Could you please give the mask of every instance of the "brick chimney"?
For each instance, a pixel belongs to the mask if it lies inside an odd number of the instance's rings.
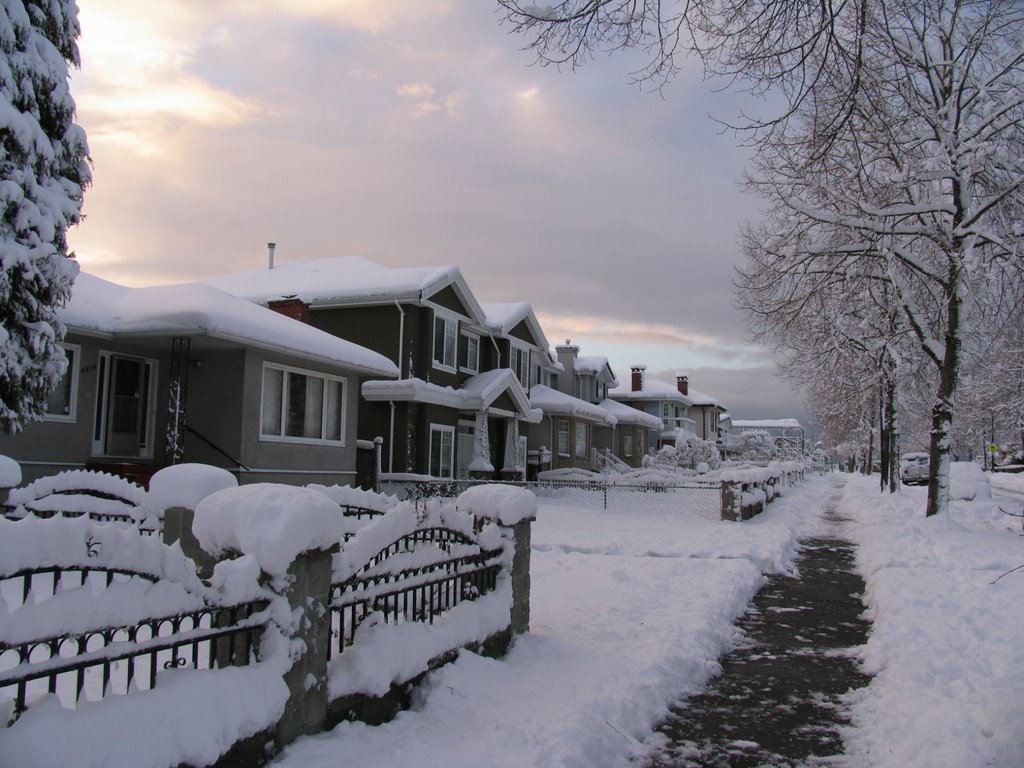
[[[688,385],[688,375],[684,373],[678,373],[676,377],[677,381],[677,388],[679,392],[685,396],[688,395],[689,388]]]
[[[310,320],[310,308],[308,304],[295,297],[292,297],[268,302],[268,308],[293,319],[308,324]]]
[[[631,391],[638,392],[643,390],[646,366],[642,365],[631,366]]]

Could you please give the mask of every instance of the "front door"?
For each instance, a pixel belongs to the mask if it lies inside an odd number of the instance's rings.
[[[98,401],[97,428],[94,443],[94,453],[99,455],[147,458],[152,457],[153,417],[152,393],[155,382],[156,361],[146,359],[103,353],[100,369],[100,397]]]

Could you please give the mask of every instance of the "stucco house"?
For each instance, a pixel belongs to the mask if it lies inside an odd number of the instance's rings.
[[[750,431],[763,431],[768,433],[779,446],[787,445],[796,453],[801,455],[805,452],[806,444],[806,438],[805,429],[797,419],[789,418],[785,419],[761,420],[732,420],[728,435],[735,436]]]
[[[383,440],[382,462],[385,474],[437,477],[515,477],[525,473],[525,425],[539,421],[541,415],[530,406],[526,388],[535,367],[545,363],[547,343],[528,305],[494,305],[489,315],[475,297],[456,266],[390,268],[358,256],[294,262],[213,279],[208,283],[241,298],[282,311],[322,332],[368,347],[392,361],[399,371],[398,377],[363,382],[358,437]]]
[[[129,288],[81,272],[73,285],[72,298],[59,314],[67,329],[64,347],[69,361],[67,372],[51,397],[47,416],[14,436],[0,436],[0,452],[20,461],[26,482],[64,469],[101,468],[143,482],[159,467],[178,462],[203,462],[231,469],[241,482],[334,483],[349,484],[357,481],[358,389],[363,378],[397,377],[398,368],[384,356],[203,284]]]

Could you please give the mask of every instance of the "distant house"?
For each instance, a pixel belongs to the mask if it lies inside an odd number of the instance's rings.
[[[787,445],[801,454],[805,453],[806,437],[805,429],[797,419],[790,418],[788,419],[762,420],[732,420],[729,434],[733,436],[750,431],[763,431],[772,436],[778,446]]]
[[[531,405],[543,411],[544,417],[538,426],[531,429],[531,447],[539,444],[550,448],[550,462],[544,467],[555,469],[569,467],[595,469],[606,463],[639,467],[650,444],[649,431],[660,426],[660,421],[638,410],[622,406],[609,399],[608,394],[618,383],[606,357],[598,356],[581,356],[579,347],[568,341],[556,348],[556,363],[550,370],[549,382],[531,388]]]
[[[691,404],[688,412],[690,417],[694,421],[695,433],[699,438],[717,442],[719,438],[719,425],[721,414],[726,413],[726,409],[717,399],[690,386],[687,374],[681,373],[677,375],[677,388],[690,399]]]
[[[631,380],[628,388],[619,387],[610,391],[609,397],[614,400],[640,410],[658,419],[660,423],[654,430],[652,437],[654,447],[658,449],[667,445],[675,445],[676,431],[680,429],[691,434],[697,434],[696,423],[687,415],[692,401],[679,385],[675,387],[661,381],[648,379],[646,375],[646,366],[634,365],[631,369]]]
[[[371,348],[395,363],[399,378],[366,381],[362,386],[363,401],[359,421],[359,438],[383,440],[383,468],[386,473],[438,477],[516,477],[525,473],[525,425],[538,421],[541,415],[531,408],[526,389],[537,367],[547,364],[546,342],[529,305],[495,305],[489,313],[479,304],[457,266],[390,268],[360,257],[342,257],[282,264],[272,269],[257,270],[213,279],[208,283],[242,298],[280,310],[331,335]]]
[[[157,468],[176,462],[205,462],[237,472],[240,482],[349,483],[356,482],[359,383],[364,378],[396,377],[397,367],[381,355],[202,284],[128,288],[82,272],[74,284],[70,303],[59,313],[68,330],[64,344],[69,369],[50,399],[48,416],[14,436],[0,437],[0,452],[20,461],[26,481],[70,467],[107,469],[144,482]]]

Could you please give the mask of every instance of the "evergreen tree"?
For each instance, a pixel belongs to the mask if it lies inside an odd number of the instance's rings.
[[[64,330],[56,311],[67,302],[78,266],[67,250],[67,227],[80,221],[83,190],[90,180],[85,132],[73,122],[75,106],[69,90],[67,65],[79,66],[77,6],[73,0],[0,0],[0,207],[0,319],[0,429],[11,434],[44,414],[47,398],[68,366],[61,346]]]

